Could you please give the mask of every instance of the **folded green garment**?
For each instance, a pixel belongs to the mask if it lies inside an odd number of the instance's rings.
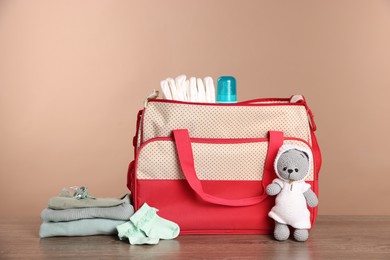
[[[127,195],[120,199],[112,198],[97,198],[95,199],[91,198],[77,199],[70,197],[63,197],[61,196],[50,198],[48,202],[48,208],[55,209],[67,209],[76,208],[99,207],[111,207],[119,205],[125,202],[128,202],[128,195]]]
[[[117,220],[94,218],[96,219],[85,219],[66,222],[43,222],[40,228],[39,234],[41,238],[57,236],[79,236],[100,235],[104,235],[117,234],[116,226],[117,226],[127,222],[122,220]]]
[[[42,211],[40,216],[43,221],[48,222],[55,222],[70,221],[82,219],[102,218],[109,219],[124,220],[128,220],[134,214],[134,209],[132,205],[128,203],[124,203],[117,206],[111,207],[101,207],[81,208],[67,209],[59,210],[55,210],[47,208]]]

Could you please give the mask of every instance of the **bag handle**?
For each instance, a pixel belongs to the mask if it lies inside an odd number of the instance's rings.
[[[279,148],[283,143],[283,132],[275,131],[269,131],[269,143],[264,170],[263,179],[263,194],[259,196],[240,199],[227,199],[214,196],[204,192],[202,185],[196,174],[194,163],[194,160],[189,133],[187,129],[178,129],[173,131],[173,134],[180,164],[187,181],[193,191],[205,201],[215,204],[227,206],[248,206],[258,204],[268,197],[265,191],[266,186],[271,183],[276,176],[274,172],[273,164]]]

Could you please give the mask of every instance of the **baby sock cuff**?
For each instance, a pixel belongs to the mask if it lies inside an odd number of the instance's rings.
[[[118,236],[120,240],[128,239],[130,244],[134,245],[149,244],[158,244],[159,240],[159,238],[147,237],[144,232],[139,229],[130,222],[125,223],[117,226],[116,228],[118,232]]]
[[[136,228],[132,223],[128,222],[125,223],[120,225],[119,224],[116,228],[118,232],[118,236],[120,240],[124,240],[126,238],[130,236],[142,237],[146,237],[146,235],[141,231]]]
[[[144,203],[143,206],[130,217],[130,221],[136,226],[143,230],[147,235],[149,233],[148,232],[152,226],[154,221],[158,216],[156,214],[158,210],[155,208],[151,207],[146,203]]]
[[[157,237],[161,239],[171,239],[175,238],[179,235],[180,231],[179,226],[175,223],[166,219],[162,218],[157,215],[158,209],[151,207],[145,202],[142,207],[132,216],[130,217],[130,221],[138,228],[144,232],[148,237]]]

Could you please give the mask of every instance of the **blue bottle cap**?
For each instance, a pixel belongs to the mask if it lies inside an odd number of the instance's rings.
[[[236,89],[236,80],[234,77],[230,76],[222,76],[218,79],[217,88],[217,103],[235,103],[237,102]]]

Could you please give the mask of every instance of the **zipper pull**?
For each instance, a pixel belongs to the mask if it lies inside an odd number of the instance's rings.
[[[146,108],[149,101],[149,100],[154,99],[156,99],[158,97],[159,93],[159,91],[154,89],[152,93],[148,95],[148,96],[144,101],[144,108]]]
[[[303,96],[301,95],[293,95],[292,97],[291,95],[290,102],[290,103],[294,103],[303,102],[305,101]]]

